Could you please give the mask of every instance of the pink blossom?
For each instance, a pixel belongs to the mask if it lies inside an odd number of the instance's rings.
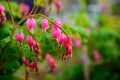
[[[60,1],[56,0],[55,1],[54,3],[58,9],[60,9],[62,5],[62,3]]]
[[[40,44],[38,42],[34,41],[33,41],[33,45],[32,45],[34,50],[35,56],[39,56],[36,54],[40,52]]]
[[[81,44],[81,42],[76,35],[74,38],[74,46],[77,48],[79,48]]]
[[[5,9],[4,6],[0,5],[0,13],[4,12]]]
[[[49,28],[48,24],[48,20],[44,18],[40,23],[42,28],[42,31],[43,33],[47,31],[45,30]]]
[[[72,47],[73,45],[71,41],[71,37],[69,36],[68,36],[64,38],[64,47],[66,48],[66,52],[63,54],[67,57],[64,58],[71,59],[72,57]]]
[[[22,33],[17,33],[16,35],[15,33],[15,38],[19,43],[20,41],[20,45],[22,45],[22,41],[24,40],[24,34]]]
[[[48,54],[46,55],[46,59],[51,66],[52,69],[56,68],[57,65],[56,64],[54,59]]]
[[[36,22],[34,18],[28,18],[26,22],[27,26],[26,27],[27,30],[35,30],[37,26],[36,27]]]
[[[33,40],[32,36],[27,36],[27,42],[30,47],[31,52],[32,51],[32,47],[33,43],[34,40]]]
[[[27,16],[27,15],[29,12],[30,8],[27,4],[23,3],[21,3],[20,6],[23,10],[24,14],[22,15],[26,16]]]
[[[0,25],[5,23],[6,21],[6,15],[4,11],[5,10],[4,6],[0,5]]]
[[[93,54],[96,61],[99,61],[100,59],[100,53],[96,50],[94,50]]]
[[[47,54],[45,58],[47,61],[48,61],[51,56],[48,54]]]
[[[62,35],[58,36],[57,41],[60,47],[61,46],[62,46],[63,41],[64,43],[64,38],[65,38],[64,34],[60,34]]]
[[[52,24],[52,27],[56,27],[57,28],[57,27],[61,27],[62,23],[61,20],[59,18],[57,18],[54,20],[54,24]],[[57,24],[55,25],[55,24]],[[57,25],[57,26],[56,25]]]
[[[61,31],[62,32],[59,28],[52,27],[51,34],[54,38],[56,38],[61,35]]]
[[[72,46],[70,44],[67,48],[67,53],[70,54],[72,53]]]

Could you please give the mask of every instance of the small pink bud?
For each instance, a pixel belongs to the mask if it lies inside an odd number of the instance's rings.
[[[26,29],[29,30],[35,30],[37,28],[35,19],[33,18],[28,18],[26,22],[27,24]]]
[[[47,31],[46,30],[49,28],[48,24],[48,20],[44,18],[40,23],[42,28],[42,31],[43,33]]]
[[[62,5],[62,3],[60,1],[56,0],[54,3],[58,9],[60,9]]]
[[[22,43],[22,42],[24,39],[24,34],[22,33],[17,33],[16,35],[15,33],[15,39],[19,42],[20,42],[21,45]]]
[[[94,59],[97,61],[101,60],[100,59],[100,53],[96,50],[94,50],[93,55],[94,55]]]

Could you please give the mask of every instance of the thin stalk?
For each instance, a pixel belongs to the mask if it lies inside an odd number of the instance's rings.
[[[11,22],[14,26],[14,19],[12,13],[11,5],[10,4],[10,0],[7,0],[8,5],[10,12]]]

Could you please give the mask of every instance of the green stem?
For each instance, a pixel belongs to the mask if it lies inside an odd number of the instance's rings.
[[[12,13],[11,5],[10,4],[10,0],[7,0],[8,5],[10,12],[11,22],[13,26],[14,24],[14,19]]]

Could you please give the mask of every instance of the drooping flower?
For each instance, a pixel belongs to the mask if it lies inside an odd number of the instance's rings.
[[[51,66],[52,71],[55,67],[56,68],[57,65],[54,59],[48,54],[46,55],[46,59]]]
[[[32,47],[33,43],[34,40],[33,40],[32,36],[27,36],[27,42],[30,47],[31,52],[32,51]]]
[[[94,55],[94,59],[97,61],[101,60],[100,59],[100,52],[99,54],[98,50],[94,50],[93,55]]]
[[[56,0],[54,2],[54,3],[56,7],[58,12],[59,12],[60,8],[62,7],[62,3],[60,1]]]
[[[35,19],[33,18],[28,18],[26,22],[27,26],[26,27],[27,30],[35,30],[37,28]]]
[[[40,44],[38,42],[34,41],[33,42],[33,49],[36,57],[37,55],[38,57],[38,53],[41,52],[40,49]]]
[[[58,36],[60,36],[62,31],[58,28],[52,27],[51,34],[54,38],[58,38]]]
[[[49,28],[48,24],[48,20],[44,18],[40,23],[42,28],[42,31],[43,33],[47,31],[46,30]]]
[[[5,10],[4,6],[0,5],[0,25],[4,24],[6,21],[6,15],[4,11],[5,11]]]
[[[23,11],[23,15],[26,16],[27,16],[28,12],[29,14],[30,8],[27,4],[23,3],[21,3],[20,6],[21,9],[22,7]]]
[[[19,42],[20,42],[21,47],[22,46],[22,42],[24,39],[24,34],[22,33],[17,33],[16,35],[15,33],[15,39]]]
[[[62,24],[61,20],[59,18],[57,18],[54,20],[54,24],[52,24],[52,27],[58,28],[57,27],[61,27]],[[55,24],[57,24],[55,25]],[[56,25],[57,25],[57,26]]]
[[[57,41],[60,47],[61,47],[63,42],[64,42],[64,38],[65,38],[64,34],[60,34],[62,35],[58,36]]]

